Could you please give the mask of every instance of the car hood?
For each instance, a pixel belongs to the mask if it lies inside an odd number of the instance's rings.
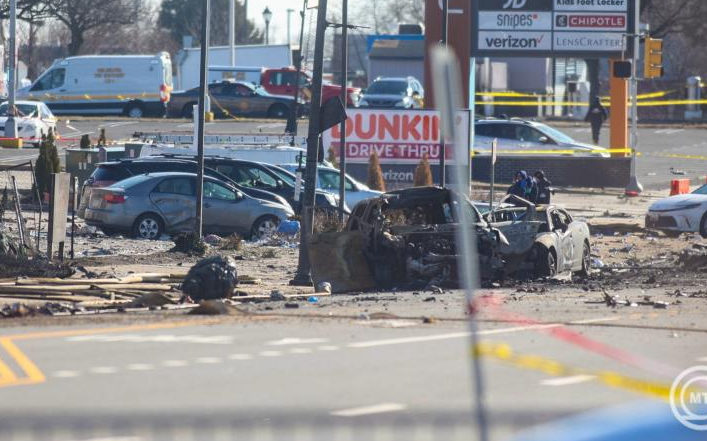
[[[27,118],[19,117],[15,117],[16,122],[19,124],[27,123],[28,121],[28,119]],[[4,116],[0,116],[0,124],[5,124],[8,118],[9,117]]]
[[[563,143],[559,143],[560,149],[564,147],[570,149],[592,152],[603,153],[607,153],[607,149],[602,147],[580,142],[568,143]]]
[[[271,201],[259,199],[258,201],[263,209],[268,209],[273,210],[282,211],[285,217],[294,215],[294,211],[288,206],[286,206]]]
[[[361,99],[363,99],[384,100],[391,101],[399,101],[405,99],[405,95],[387,94],[366,94],[361,97]]]
[[[698,203],[703,203],[707,202],[707,195],[687,194],[679,195],[669,197],[655,202],[649,207],[649,211],[660,211],[673,209],[677,209],[683,206]]]

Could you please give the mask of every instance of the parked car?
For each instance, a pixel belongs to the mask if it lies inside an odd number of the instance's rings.
[[[376,108],[419,109],[424,107],[424,89],[418,80],[413,77],[398,78],[396,77],[377,77],[371,84],[362,94],[359,103],[359,107]]]
[[[93,189],[85,214],[85,221],[89,225],[116,231],[131,231],[135,237],[146,239],[159,239],[162,235],[192,230],[195,221],[196,185],[196,173],[162,172],[134,176],[107,187]],[[280,222],[295,215],[289,206],[249,197],[234,186],[208,176],[204,180],[203,228],[205,232],[224,235],[236,233],[249,238],[260,238],[275,232]]]
[[[93,188],[106,187],[130,177],[147,173],[166,172],[182,172],[197,173],[197,162],[193,159],[180,159],[157,157],[147,157],[134,159],[124,159],[114,162],[98,163],[93,173],[83,184],[81,189],[78,215],[83,218]],[[289,205],[285,198],[275,194],[255,188],[241,186],[228,177],[207,166],[204,171],[205,175],[218,179],[231,185],[251,197],[265,200],[284,205]]]
[[[684,232],[698,232],[703,238],[707,238],[707,185],[703,185],[689,194],[678,195],[665,198],[655,202],[650,206],[645,219],[646,228],[651,229],[659,230],[670,236],[675,237]]]
[[[543,123],[514,118],[509,119],[480,119],[475,121],[475,135],[474,150],[477,155],[490,155],[494,138],[498,140],[497,148],[500,152],[507,151],[557,151],[559,155],[583,155],[605,157],[611,157],[605,148],[579,142],[565,134]]]
[[[350,176],[346,174],[345,179],[345,194],[346,204],[351,208],[361,201],[370,198],[380,196],[382,192],[371,189],[364,184],[360,183]],[[317,189],[318,189],[338,195],[340,186],[339,170],[335,168],[319,165],[317,171]],[[298,170],[302,172],[302,178],[305,179],[304,167],[297,164],[283,164],[279,166],[295,174]]]
[[[164,116],[165,103],[169,101],[173,86],[172,79],[172,63],[168,52],[162,52],[155,55],[92,55],[71,57],[56,60],[32,85],[17,90],[17,99],[44,101],[55,114],[95,115],[121,114],[136,118],[148,115]]]
[[[281,118],[287,118],[295,101],[292,96],[276,95],[271,94],[261,88],[246,82],[222,81],[222,82],[209,84],[208,88],[211,99],[211,108],[216,116],[235,116]],[[177,117],[192,118],[194,105],[198,104],[199,94],[199,87],[183,91],[173,92],[167,108],[168,116]],[[307,108],[303,105],[297,108],[304,113]]]
[[[33,144],[36,146],[40,143],[42,136],[48,134],[49,130],[56,131],[56,124],[57,120],[48,107],[43,102],[29,101],[15,101],[15,118],[17,125],[17,134],[19,138],[22,138],[24,143]],[[9,102],[3,102],[0,106],[0,135],[4,136],[5,125],[8,117],[9,107]]]
[[[511,274],[521,271],[532,271],[536,277],[550,277],[568,271],[583,277],[589,276],[591,252],[589,226],[584,222],[575,220],[565,209],[553,205],[538,206],[514,195],[507,195],[501,202],[511,202],[515,206],[499,208],[484,215],[490,224],[502,232],[509,242],[501,247],[501,253],[506,263],[506,273]]]

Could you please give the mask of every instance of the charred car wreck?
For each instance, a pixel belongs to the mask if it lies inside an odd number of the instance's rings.
[[[469,211],[476,233],[480,272],[482,279],[489,280],[503,277],[504,263],[500,251],[505,239],[500,231],[489,226],[468,199],[459,197],[448,189],[433,187],[423,187],[388,192],[379,197],[366,200],[356,205],[342,233],[323,233],[314,236],[310,249],[314,282],[329,281],[335,292],[375,289],[406,288],[413,289],[431,284],[450,287],[459,285],[456,271],[457,253],[455,231],[460,228],[459,217],[461,208]]]

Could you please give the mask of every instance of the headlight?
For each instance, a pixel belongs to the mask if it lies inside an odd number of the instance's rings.
[[[677,208],[675,209],[684,210],[688,210],[700,207],[702,205],[699,203],[694,203],[692,204],[684,205]]]
[[[365,99],[361,99],[358,104],[360,106],[368,106],[369,104],[369,102]]]

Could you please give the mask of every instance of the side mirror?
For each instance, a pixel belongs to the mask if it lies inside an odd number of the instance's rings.
[[[277,180],[276,183],[276,188],[279,189],[283,189],[284,187],[284,182],[281,180]]]
[[[549,143],[550,140],[549,139],[547,136],[542,136],[539,138],[539,142],[545,144]]]
[[[237,191],[235,192],[236,196],[236,202],[240,201],[240,200],[244,199],[244,195],[241,191]]]

